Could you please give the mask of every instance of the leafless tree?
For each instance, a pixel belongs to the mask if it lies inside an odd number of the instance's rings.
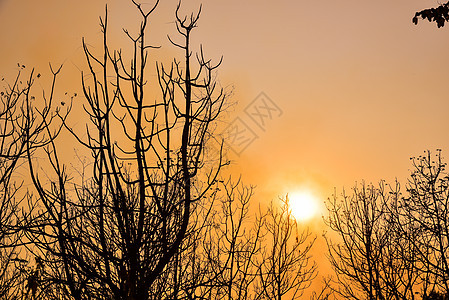
[[[213,283],[214,289],[210,290],[208,298],[219,299],[253,299],[254,295],[252,288],[255,278],[257,267],[255,263],[257,256],[260,255],[261,245],[263,216],[250,216],[249,212],[250,206],[250,201],[253,194],[253,188],[245,186],[238,181],[234,182],[230,179],[220,183],[218,187],[222,191],[222,195],[219,199],[219,209],[214,213],[213,224],[213,228],[207,232],[207,240],[203,245],[203,252],[206,256],[206,265],[210,265],[212,272],[210,281]]]
[[[253,284],[257,268],[255,261],[255,256],[260,255],[261,223],[261,218],[249,214],[250,200],[253,194],[253,188],[243,185],[240,179],[236,181],[229,178],[225,180],[218,180],[208,196],[208,200],[202,203],[207,205],[196,210],[191,222],[189,232],[170,267],[161,279],[165,284],[170,281],[171,290],[168,299],[253,299]]]
[[[393,210],[397,207],[401,196],[399,184],[390,186],[381,181],[378,186],[362,184],[354,187],[352,195],[347,195],[344,191],[341,198],[335,195],[328,203],[329,215],[325,222],[338,237],[337,242],[328,235],[325,236],[329,251],[328,256],[337,277],[337,292],[347,299],[413,299],[416,286],[418,281],[417,262],[415,258],[416,247],[414,247],[413,240],[404,239],[402,232],[405,228],[399,229],[398,216]]]
[[[289,206],[288,194],[285,199],[281,199],[281,203],[279,206],[271,202],[268,212],[265,218],[264,226],[266,231],[264,244],[265,242],[266,246],[262,251],[259,262],[256,291],[258,296],[254,299],[280,299],[287,294],[290,299],[297,299],[302,296],[305,289],[309,287],[312,281],[316,276],[316,264],[310,261],[311,257],[311,249],[315,240],[307,229],[300,229],[298,224],[292,215]]]
[[[104,39],[102,50],[99,54],[83,43],[88,72],[82,74],[83,101],[62,101],[53,109],[56,77],[60,70],[52,70],[53,78],[50,94],[43,94],[43,108],[34,107],[30,88],[35,79],[31,75],[22,94],[25,100],[18,117],[10,119],[17,126],[12,130],[2,127],[9,149],[19,146],[16,161],[7,162],[16,164],[23,157],[31,177],[33,190],[24,190],[24,209],[18,210],[18,202],[11,201],[18,189],[12,185],[7,211],[11,212],[1,229],[7,231],[9,246],[16,242],[29,255],[26,260],[19,258],[17,251],[11,251],[5,270],[10,270],[12,260],[17,273],[1,278],[6,280],[18,274],[23,278],[15,285],[21,297],[37,299],[268,299],[290,295],[296,300],[316,275],[316,265],[310,263],[310,250],[314,242],[308,231],[300,231],[288,207],[288,198],[279,208],[273,204],[266,213],[251,216],[249,208],[254,189],[231,179],[222,180],[221,169],[229,163],[223,159],[223,146],[214,158],[205,154],[211,137],[215,137],[214,124],[223,111],[227,95],[214,81],[214,72],[221,62],[214,64],[204,56],[202,46],[194,56],[190,37],[198,23],[200,12],[183,17],[178,4],[175,14],[177,37],[168,37],[172,45],[182,51],[183,57],[169,65],[158,62],[154,65],[155,83],[149,80],[149,57],[161,50],[147,41],[149,18],[157,9],[158,1],[147,11],[136,1],[130,0],[142,18],[137,34],[124,31],[130,42],[131,54],[110,48],[108,38],[108,14],[99,20]],[[58,138],[62,130],[72,136],[77,145],[89,158],[81,160],[81,168],[72,169],[65,161],[66,141]],[[81,103],[86,117],[85,130],[72,127],[71,111]]]
[[[51,91],[47,96],[44,92],[41,97],[34,87],[35,83],[41,76],[32,69],[28,75],[24,75],[26,66],[18,64],[18,73],[12,84],[2,78],[3,88],[0,94],[0,217],[0,299],[16,299],[28,294],[32,297],[36,295],[31,284],[33,273],[30,266],[29,257],[21,241],[23,233],[23,224],[19,214],[25,201],[29,196],[23,188],[24,180],[21,175],[25,173],[23,166],[26,161],[28,144],[28,151],[31,155],[37,148],[45,146],[58,132],[46,132],[47,128],[55,119],[55,114],[51,112],[51,105],[53,97],[53,90],[59,70],[52,71]],[[40,110],[35,104],[37,98],[43,99]]]
[[[174,61],[168,68],[160,62],[156,64],[158,82],[161,92],[159,96],[149,94],[150,81],[146,75],[148,68],[148,57],[157,49],[146,41],[149,19],[158,6],[158,0],[150,10],[144,10],[139,3],[132,1],[141,17],[140,27],[136,35],[125,30],[133,50],[128,64],[122,50],[110,50],[108,40],[107,16],[100,21],[103,37],[103,52],[98,56],[92,53],[87,44],[83,44],[91,81],[82,80],[85,103],[84,108],[88,121],[85,134],[78,132],[70,126],[65,114],[58,113],[65,127],[81,145],[90,151],[93,161],[86,179],[76,183],[70,177],[66,166],[61,160],[57,141],[52,140],[44,149],[51,169],[45,171],[50,181],[42,181],[42,172],[30,158],[29,167],[37,195],[35,213],[27,222],[33,224],[27,232],[27,238],[39,249],[46,268],[46,281],[74,299],[149,299],[156,282],[176,257],[186,238],[192,216],[215,184],[222,167],[227,164],[219,153],[213,163],[205,163],[212,158],[204,157],[204,149],[211,132],[211,125],[219,116],[226,98],[224,91],[216,86],[213,75],[220,63],[214,65],[204,57],[202,48],[194,59],[192,55],[191,35],[198,22],[200,13],[182,17],[179,4],[176,10],[176,26],[180,39],[170,38],[172,44],[183,51],[183,59]],[[74,102],[66,104],[65,111],[70,111]],[[28,153],[33,145],[28,143]]]
[[[322,300],[337,299],[336,294],[334,290],[331,285],[332,281],[332,276],[327,276],[323,278],[322,283],[321,289],[313,291],[311,295],[310,300]]]
[[[299,298],[305,289],[309,287],[316,274],[316,265],[310,263],[310,250],[314,241],[308,231],[300,231],[298,225],[291,215],[287,202],[283,201],[280,207],[272,203],[268,210],[260,209],[257,214],[250,214],[250,201],[253,194],[252,188],[243,185],[240,181],[234,182],[229,179],[225,181],[219,180],[213,193],[215,204],[202,211],[206,213],[196,220],[196,225],[185,246],[179,251],[176,262],[177,270],[176,283],[171,285],[176,287],[177,294],[167,298],[174,299],[270,299],[288,296],[294,299]]]
[[[243,185],[240,181],[234,182],[229,179],[218,181],[209,199],[209,205],[200,210],[203,214],[194,217],[193,226],[171,265],[160,279],[164,283],[170,282],[171,290],[168,299],[270,299],[289,296],[294,299],[299,298],[305,289],[309,287],[316,274],[316,265],[310,263],[311,249],[314,241],[308,231],[300,231],[298,225],[291,215],[286,200],[279,207],[272,203],[268,210],[260,209],[257,214],[250,214],[250,200],[253,194],[253,189]],[[324,299],[324,293],[329,294],[326,289],[318,299]]]
[[[430,151],[426,151],[423,155],[416,158],[412,158],[413,169],[407,185],[407,196],[402,199],[399,204],[398,215],[401,216],[400,228],[409,227],[411,230],[401,232],[407,239],[412,241],[417,251],[416,258],[419,262],[423,287],[422,296],[428,296],[431,291],[446,294],[449,292],[449,262],[448,258],[449,236],[449,175],[446,171],[446,165],[441,155],[441,150],[438,150],[436,154],[432,155]]]
[[[16,293],[14,290],[20,279],[20,272],[14,267],[14,261],[17,257],[16,248],[16,235],[13,228],[16,222],[16,217],[15,215],[18,210],[19,201],[16,200],[16,195],[21,183],[14,183],[13,172],[19,163],[19,158],[24,154],[24,132],[17,127],[24,121],[20,117],[20,111],[23,104],[23,99],[24,89],[19,83],[21,79],[20,70],[13,84],[6,84],[5,89],[1,91],[0,96],[1,101],[0,120],[0,137],[1,141],[0,150],[0,183],[1,187],[0,196],[0,288],[0,299],[8,299]]]

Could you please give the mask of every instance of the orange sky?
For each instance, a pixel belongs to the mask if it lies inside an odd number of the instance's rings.
[[[433,1],[252,1],[213,1],[204,1],[201,23],[194,38],[203,43],[206,53],[217,60],[223,54],[224,62],[219,74],[222,86],[234,86],[233,100],[239,103],[234,116],[242,116],[243,110],[261,91],[265,92],[283,111],[283,115],[270,121],[265,132],[254,128],[258,137],[236,160],[248,179],[258,185],[260,192],[268,191],[280,194],[304,180],[322,186],[324,194],[330,194],[334,187],[350,186],[357,180],[376,181],[381,178],[405,177],[410,166],[408,158],[426,149],[447,148],[446,132],[449,126],[447,93],[445,89],[448,77],[449,53],[448,28],[439,29],[433,24],[423,22],[417,27],[410,22],[415,11],[438,3]],[[80,45],[81,36],[86,36],[88,43],[96,44],[99,40],[98,16],[103,14],[105,1],[14,0],[1,0],[0,5],[0,36],[1,44],[0,71],[6,76],[14,74],[17,61],[45,71],[47,62],[65,63],[65,73],[78,72],[73,66],[83,67]],[[111,28],[119,28],[133,21],[133,11],[126,1],[109,1]],[[172,28],[172,8],[176,1],[165,1],[159,8],[157,20],[160,30],[154,32],[155,41],[163,39],[166,32]],[[195,7],[199,1],[185,1],[186,7]],[[79,82],[74,81],[75,88],[79,88]],[[72,85],[64,81],[69,90]]]
[[[324,199],[332,194],[334,188],[350,187],[357,181],[375,182],[381,179],[405,178],[411,165],[408,157],[441,147],[448,158],[449,101],[447,91],[449,56],[449,28],[437,29],[436,25],[423,21],[416,27],[411,21],[415,11],[437,5],[436,1],[401,0],[397,1],[333,1],[329,0],[309,1],[204,0],[200,26],[194,36],[194,41],[203,43],[206,54],[217,60],[223,55],[224,61],[218,75],[222,86],[234,86],[233,101],[239,102],[229,120],[240,117],[259,137],[238,156],[234,156],[234,170],[242,173],[245,182],[257,185],[256,196],[258,201],[265,202],[304,186],[311,188]],[[0,0],[0,75],[11,78],[15,75],[17,62],[36,67],[42,72],[47,71],[48,61],[57,64],[64,63],[64,80],[60,81],[59,91],[79,91],[80,85],[78,68],[84,67],[81,49],[81,36],[94,46],[102,40],[97,17],[104,14],[104,5],[107,1],[110,9],[111,30],[116,30],[133,22],[135,13],[127,1],[5,0]],[[243,111],[263,91],[283,112],[281,116],[268,120],[264,131],[251,122]],[[163,1],[158,10],[153,32],[154,41],[164,46],[166,42],[165,34],[173,28],[173,8],[177,1]],[[201,2],[184,0],[185,11],[196,7]],[[118,31],[111,36],[118,42],[123,35]],[[177,53],[170,49],[168,57]]]
[[[383,178],[391,181],[396,177],[403,180],[407,175],[411,166],[409,158],[427,149],[442,148],[444,156],[449,157],[449,102],[447,90],[449,58],[449,28],[437,29],[436,25],[423,21],[416,27],[411,21],[415,11],[437,5],[436,1],[403,0],[395,1],[325,0],[309,1],[204,0],[200,26],[194,36],[194,41],[203,43],[206,54],[216,60],[224,56],[223,64],[218,74],[221,85],[234,88],[233,100],[238,103],[230,117],[230,122],[239,116],[259,137],[238,156],[234,156],[234,170],[243,174],[244,182],[256,185],[256,200],[265,203],[305,185],[323,200],[331,195],[334,189],[349,188],[357,181],[375,182]],[[80,91],[79,70],[85,66],[81,50],[81,37],[85,36],[88,43],[95,46],[102,40],[97,17],[103,14],[106,1],[110,9],[111,30],[119,32],[110,35],[118,43],[123,35],[117,29],[132,23],[135,16],[132,6],[126,1],[82,0],[0,0],[0,75],[12,79],[17,70],[17,62],[36,67],[42,72],[46,72],[49,61],[55,64],[65,63],[58,91]],[[283,111],[282,115],[267,121],[265,130],[260,130],[243,111],[262,91]],[[173,8],[177,1],[163,1],[158,10],[152,37],[157,44],[166,45],[166,33],[173,29]],[[184,0],[185,11],[196,7],[200,1]],[[165,54],[171,56],[178,53],[171,50]]]

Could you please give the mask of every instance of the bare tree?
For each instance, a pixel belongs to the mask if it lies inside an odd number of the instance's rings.
[[[53,95],[53,89],[59,70],[53,71],[50,95],[40,97],[34,89],[34,84],[41,76],[32,69],[28,75],[23,75],[26,66],[18,64],[19,71],[13,83],[9,83],[3,78],[4,85],[0,95],[0,202],[0,299],[16,299],[30,294],[32,298],[35,294],[32,286],[33,276],[32,268],[29,261],[29,256],[21,241],[24,223],[20,217],[21,207],[29,196],[23,188],[24,179],[21,175],[26,172],[22,165],[26,165],[27,151],[27,145],[33,144],[28,148],[30,155],[38,148],[46,145],[58,132],[53,132],[48,136],[46,127],[54,121],[55,115],[50,112]],[[35,107],[36,98],[43,98],[42,108]]]
[[[31,256],[21,259],[15,249],[5,257],[8,263],[4,270],[12,270],[11,260],[15,265],[11,276],[0,276],[4,281],[11,279],[18,293],[10,295],[34,299],[268,299],[290,295],[294,299],[300,297],[316,274],[316,265],[310,263],[310,250],[314,242],[308,231],[300,231],[288,208],[288,198],[279,209],[272,204],[267,214],[250,217],[249,205],[254,188],[245,186],[240,181],[222,180],[221,169],[229,163],[223,159],[223,146],[215,158],[204,154],[210,139],[214,137],[214,123],[223,111],[227,95],[214,81],[214,73],[221,63],[214,64],[204,57],[202,46],[196,55],[192,55],[191,34],[198,23],[200,12],[183,17],[178,4],[175,13],[177,36],[168,38],[172,45],[182,51],[183,56],[168,66],[158,62],[154,65],[155,83],[149,80],[149,57],[160,50],[147,41],[149,18],[157,9],[158,1],[148,10],[131,0],[140,15],[140,27],[136,34],[124,30],[132,49],[131,54],[110,48],[108,38],[108,14],[99,20],[104,39],[102,50],[99,54],[83,43],[88,72],[82,74],[83,103],[85,130],[72,127],[71,112],[82,101],[63,101],[54,109],[55,80],[60,70],[52,70],[53,78],[50,94],[43,94],[43,108],[35,108],[30,90],[34,79],[32,74],[22,94],[25,100],[18,117],[6,113],[16,128],[1,127],[9,149],[20,146],[16,161],[5,161],[7,167],[23,158],[32,180],[33,190],[24,191],[26,209],[18,210],[18,203],[12,200],[18,188],[13,186],[6,202],[8,217],[0,210],[0,218],[6,224],[0,228],[10,239],[1,246],[8,247],[15,243],[34,256],[34,263],[29,263]],[[64,159],[67,141],[58,137],[63,130],[91,157],[78,169],[70,168]],[[10,175],[16,167],[4,168]]]
[[[0,140],[0,186],[1,184],[0,201],[0,299],[9,299],[16,293],[15,288],[19,283],[21,275],[18,269],[15,268],[14,261],[17,257],[17,250],[15,246],[17,237],[15,233],[14,226],[17,222],[16,215],[20,200],[16,200],[16,195],[21,183],[15,183],[13,176],[13,172],[19,163],[20,158],[24,152],[24,132],[18,128],[22,123],[23,119],[20,116],[20,111],[23,106],[23,101],[24,89],[19,83],[21,79],[20,70],[13,84],[7,84],[0,94],[1,103],[0,118]]]
[[[1,102],[0,107],[0,299],[16,299],[30,294],[31,297],[35,296],[31,283],[33,274],[30,267],[29,256],[21,241],[23,233],[22,228],[24,224],[20,217],[21,207],[29,196],[23,189],[24,180],[21,174],[25,173],[24,166],[27,156],[27,145],[30,141],[33,145],[28,148],[30,155],[38,148],[47,144],[51,138],[58,133],[53,131],[52,136],[46,135],[46,128],[54,119],[55,115],[50,112],[53,88],[47,98],[43,92],[44,101],[40,110],[35,106],[36,98],[41,98],[33,88],[35,82],[42,76],[35,73],[33,68],[28,75],[23,75],[26,66],[18,64],[19,71],[14,81],[10,84],[3,78],[4,85],[0,95]],[[53,71],[52,86],[54,87],[59,70]]]
[[[339,236],[336,243],[329,235],[325,236],[329,251],[328,256],[332,266],[336,273],[338,286],[336,290],[339,294],[349,299],[413,299],[418,278],[417,265],[415,258],[416,247],[414,247],[413,240],[405,239],[402,235],[404,228],[400,229],[397,216],[392,210],[397,207],[401,196],[399,184],[389,186],[381,181],[378,186],[361,184],[363,185],[354,187],[352,195],[347,195],[344,191],[341,198],[335,195],[328,203],[329,215],[325,223]]]
[[[412,159],[413,165],[413,170],[407,185],[407,196],[402,199],[399,204],[398,214],[402,217],[400,220],[400,228],[408,227],[413,230],[401,232],[407,239],[412,241],[417,250],[416,258],[419,262],[420,275],[423,285],[423,297],[428,296],[430,291],[440,292],[446,295],[449,291],[449,261],[448,257],[449,239],[449,217],[448,213],[449,205],[449,175],[446,171],[446,165],[441,155],[441,150],[438,150],[436,155],[432,155],[430,151],[425,151],[424,155]]]
[[[302,296],[305,289],[309,287],[312,281],[316,276],[316,264],[310,262],[311,254],[311,249],[316,238],[312,238],[309,231],[300,229],[290,210],[289,205],[288,194],[285,199],[281,199],[281,206],[271,203],[264,221],[266,233],[265,247],[260,257],[256,289],[257,293],[256,299],[282,299],[283,296],[287,295],[292,299],[297,299]]]
[[[332,276],[328,276],[323,278],[322,286],[320,290],[316,290],[312,292],[310,299],[313,300],[323,300],[336,299],[335,291],[334,290],[331,285],[332,281]]]
[[[170,282],[172,294],[166,298],[173,299],[253,299],[254,294],[253,285],[257,268],[255,262],[256,256],[260,254],[261,218],[249,214],[250,201],[253,194],[253,188],[243,185],[240,179],[236,181],[229,178],[225,180],[218,180],[210,194],[207,201],[203,202],[205,206],[197,209],[190,225],[189,233],[180,248],[168,271],[161,279],[161,286]]]
[[[221,169],[226,164],[219,154],[214,164],[205,164],[209,158],[204,156],[204,148],[211,132],[211,125],[220,115],[226,96],[222,89],[217,88],[213,78],[214,71],[218,66],[205,59],[202,50],[193,59],[191,47],[191,35],[198,22],[200,13],[182,17],[179,4],[176,10],[176,27],[181,41],[170,38],[171,43],[184,52],[183,60],[175,60],[169,68],[157,62],[158,85],[161,91],[159,98],[148,94],[147,64],[149,55],[156,47],[149,44],[146,39],[150,15],[156,11],[158,1],[146,12],[138,2],[132,1],[141,17],[140,27],[136,35],[125,30],[133,50],[128,64],[121,50],[111,50],[108,45],[107,13],[101,24],[103,35],[103,52],[96,57],[84,42],[84,50],[92,82],[82,81],[85,103],[84,107],[88,120],[85,134],[77,133],[69,124],[64,114],[58,113],[65,127],[81,145],[90,151],[93,162],[89,170],[92,174],[79,183],[72,183],[66,165],[62,163],[57,142],[53,140],[44,149],[52,171],[45,170],[51,182],[43,182],[41,171],[30,158],[29,163],[32,179],[38,195],[33,217],[29,222],[32,226],[27,232],[27,237],[39,249],[47,271],[46,276],[49,282],[74,299],[149,299],[155,283],[175,258],[186,237],[192,216],[214,184]],[[65,111],[70,111],[74,103],[68,103]],[[29,153],[32,145],[28,143]]]
[[[207,240],[203,245],[203,252],[206,256],[206,265],[210,265],[210,268],[213,272],[210,280],[215,288],[209,292],[208,298],[219,299],[253,299],[254,295],[253,286],[257,269],[256,260],[260,254],[263,231],[263,216],[255,216],[251,217],[249,213],[251,196],[253,196],[253,188],[244,186],[239,180],[234,183],[230,178],[228,181],[219,183],[218,189],[222,191],[222,195],[219,199],[219,207],[214,216],[211,230],[207,232]]]
[[[298,225],[291,215],[286,201],[282,202],[281,207],[272,203],[267,212],[259,209],[258,215],[250,215],[250,200],[253,194],[253,189],[242,184],[229,179],[218,181],[209,200],[210,205],[202,209],[203,214],[194,217],[193,227],[178,252],[176,258],[161,279],[161,285],[169,283],[171,294],[165,298],[174,299],[269,299],[287,297],[296,299],[300,297],[316,275],[316,265],[310,263],[310,251],[314,241],[308,231],[300,231]],[[320,299],[329,294],[326,290]]]

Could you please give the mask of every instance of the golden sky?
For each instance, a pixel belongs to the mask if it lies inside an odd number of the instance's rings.
[[[449,158],[449,102],[447,89],[449,76],[449,27],[437,29],[436,25],[423,20],[417,27],[410,21],[416,11],[437,5],[437,1],[400,0],[396,1],[336,0],[306,1],[204,0],[202,16],[193,41],[203,44],[206,55],[217,61],[223,54],[224,60],[218,74],[221,86],[233,89],[232,101],[237,102],[227,121],[242,120],[257,137],[239,156],[233,155],[233,172],[241,173],[245,183],[256,185],[256,201],[264,203],[302,188],[308,189],[323,201],[333,193],[335,187],[339,190],[352,187],[356,181],[376,182],[381,179],[391,181],[397,178],[404,181],[411,167],[409,157],[421,154],[425,149],[443,148],[443,155]],[[84,68],[81,37],[94,47],[102,42],[97,18],[103,15],[106,2],[110,10],[110,38],[118,45],[123,39],[122,26],[133,27],[136,15],[128,0],[80,0],[0,0],[0,75],[11,79],[16,75],[18,62],[48,74],[48,61],[56,65],[64,63],[63,76],[59,82],[58,93],[81,91],[79,70]],[[166,32],[173,32],[173,9],[178,1],[162,1],[154,20],[152,38],[156,44],[167,45]],[[261,130],[245,112],[262,91],[282,112],[276,111]],[[200,1],[184,0],[184,10],[196,9]],[[181,53],[163,47],[161,51],[168,57]],[[314,254],[314,259],[323,260],[323,251]],[[323,247],[323,239],[316,242]]]
[[[234,156],[234,169],[242,172],[245,182],[256,184],[259,200],[275,198],[304,185],[316,190],[323,199],[331,195],[333,188],[350,187],[357,181],[375,182],[383,178],[390,180],[407,176],[410,165],[409,157],[428,149],[442,148],[447,157],[449,120],[448,116],[449,104],[447,90],[449,58],[449,28],[437,29],[436,25],[423,21],[416,27],[411,21],[415,11],[437,5],[436,1],[401,0],[397,1],[337,1],[331,0],[309,1],[204,0],[200,26],[194,35],[194,41],[203,43],[206,54],[217,61],[223,54],[224,60],[218,75],[221,85],[234,88],[232,100],[238,103],[230,117],[231,121],[239,117],[259,136],[238,156]],[[81,49],[81,37],[85,36],[88,43],[94,46],[100,42],[101,34],[98,26],[98,16],[103,15],[105,3],[109,4],[112,38],[119,43],[124,34],[118,29],[134,22],[135,14],[132,7],[127,1],[0,0],[0,39],[1,43],[0,70],[2,76],[11,78],[17,70],[17,62],[46,71],[48,62],[56,64],[64,63],[64,72],[69,80],[62,80],[60,90],[80,90],[78,68],[84,67]],[[269,120],[263,130],[249,119],[244,111],[262,91],[283,111]],[[165,34],[173,29],[173,11],[176,1],[163,1],[154,20],[153,40],[157,43],[166,44]],[[184,11],[197,7],[200,2],[184,0]],[[177,53],[170,49],[168,56]]]

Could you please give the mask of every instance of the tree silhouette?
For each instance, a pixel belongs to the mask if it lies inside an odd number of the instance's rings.
[[[240,180],[234,181],[230,178],[226,180],[219,180],[206,206],[196,210],[197,214],[193,218],[188,236],[179,250],[169,269],[161,278],[161,286],[165,287],[165,292],[170,291],[167,299],[193,299],[197,296],[201,299],[254,299],[253,285],[257,268],[255,260],[260,253],[260,243],[262,231],[261,219],[250,216],[249,211],[250,201],[253,194],[253,188],[243,185]],[[167,281],[173,289],[166,289]]]
[[[156,12],[158,0],[147,10],[137,2],[130,0],[140,16],[140,27],[135,34],[124,29],[132,52],[111,49],[108,37],[108,9],[100,22],[103,40],[101,50],[92,49],[83,41],[87,72],[82,73],[82,99],[72,97],[55,100],[56,79],[61,69],[50,68],[53,77],[50,91],[42,93],[42,102],[39,106],[32,91],[33,83],[41,76],[33,71],[23,86],[19,75],[14,83],[1,93],[0,121],[0,186],[0,299],[264,299],[299,298],[317,274],[316,265],[311,262],[311,248],[315,240],[307,230],[301,230],[291,214],[286,197],[279,206],[272,203],[268,210],[251,214],[250,201],[253,196],[253,188],[222,174],[222,168],[230,163],[223,158],[223,145],[215,156],[206,153],[210,141],[220,137],[213,131],[226,103],[227,94],[215,81],[215,72],[222,62],[215,64],[205,58],[202,46],[194,56],[191,36],[199,21],[201,6],[196,14],[182,16],[180,3],[175,10],[176,36],[169,36],[170,45],[182,52],[181,59],[174,59],[170,65],[155,62],[152,78],[149,60],[160,48],[147,42],[150,18]],[[67,161],[67,135],[75,142],[77,162]],[[23,187],[21,180],[16,180],[24,171],[30,176],[29,188]]]
[[[13,173],[20,163],[20,159],[24,156],[24,140],[25,130],[21,130],[26,126],[26,120],[22,117],[21,113],[26,107],[25,95],[32,84],[20,85],[22,67],[13,84],[7,84],[0,94],[1,103],[0,114],[0,183],[1,186],[0,191],[0,299],[9,299],[21,295],[21,291],[17,288],[24,280],[19,268],[16,264],[21,265],[22,259],[18,257],[19,254],[16,245],[18,237],[17,232],[14,227],[17,222],[16,215],[19,209],[19,205],[21,201],[18,191],[22,184],[21,182],[16,182]]]
[[[220,63],[214,65],[204,57],[202,49],[193,60],[190,37],[198,21],[201,12],[182,18],[179,4],[176,10],[176,26],[180,39],[169,38],[172,44],[184,52],[183,60],[175,60],[168,68],[162,63],[156,63],[157,83],[161,91],[158,99],[148,94],[150,82],[146,74],[149,54],[156,48],[146,41],[150,14],[154,14],[158,1],[146,12],[138,2],[132,1],[141,17],[140,27],[136,35],[125,30],[133,50],[128,64],[122,51],[109,49],[107,15],[100,23],[103,36],[103,49],[100,55],[93,54],[85,42],[83,46],[91,81],[83,80],[84,110],[88,121],[85,134],[72,129],[62,110],[57,112],[65,127],[89,152],[93,161],[82,172],[87,175],[78,183],[73,181],[60,157],[61,150],[54,139],[43,148],[51,170],[44,170],[50,182],[42,180],[43,171],[29,158],[29,167],[37,195],[33,216],[28,218],[27,238],[36,246],[46,267],[45,277],[63,293],[75,299],[149,299],[156,282],[176,257],[187,236],[191,219],[214,185],[222,167],[226,165],[220,152],[215,159],[204,156],[204,150],[212,129],[211,125],[217,118],[222,110],[226,95],[214,82],[213,73]],[[64,111],[71,112],[73,103],[66,103]],[[27,143],[28,156],[31,157],[32,143]]]
[[[36,281],[33,276],[36,270],[31,266],[30,257],[24,250],[23,235],[23,228],[28,225],[22,221],[21,214],[29,217],[29,212],[23,211],[22,208],[30,196],[23,187],[24,183],[23,174],[26,170],[25,167],[28,153],[32,154],[39,148],[45,146],[55,138],[61,125],[53,127],[57,130],[53,132],[48,131],[48,127],[54,123],[55,114],[51,112],[55,82],[60,69],[55,71],[50,67],[52,73],[51,90],[49,94],[43,93],[43,101],[41,109],[36,104],[39,93],[34,90],[35,82],[42,76],[35,73],[33,68],[26,76],[24,65],[18,64],[18,73],[12,84],[2,78],[3,88],[0,94],[0,224],[0,299],[15,299],[29,296],[33,299],[37,297],[34,285]]]
[[[449,284],[448,280],[449,270],[448,250],[449,244],[449,219],[448,215],[449,203],[449,177],[446,171],[446,165],[443,161],[440,150],[438,150],[436,155],[432,155],[430,151],[425,151],[424,155],[412,159],[413,165],[413,169],[407,185],[407,189],[408,195],[401,200],[397,214],[401,216],[399,228],[411,227],[411,230],[401,232],[405,239],[413,241],[417,253],[414,255],[419,262],[419,268],[424,286],[423,287],[423,296],[427,295],[429,291],[441,292],[446,295],[449,291]]]
[[[264,221],[266,232],[266,245],[262,253],[258,270],[257,286],[258,296],[254,299],[282,299],[283,296],[287,295],[292,299],[299,299],[303,294],[304,290],[310,286],[311,282],[316,276],[316,264],[310,262],[311,254],[311,248],[314,244],[315,238],[311,238],[311,234],[308,230],[302,231],[291,213],[289,206],[288,194],[279,207],[271,203]]]
[[[398,224],[392,211],[401,196],[398,184],[391,186],[389,192],[384,182],[380,182],[378,186],[361,184],[361,186],[355,186],[350,196],[343,192],[342,198],[335,195],[328,203],[329,215],[325,222],[338,236],[337,243],[329,235],[325,235],[329,251],[328,256],[336,275],[337,286],[336,290],[339,294],[348,299],[414,299],[414,288],[417,284],[419,273],[417,272],[413,240],[402,238],[402,231],[398,230]]]
[[[261,249],[262,217],[251,217],[249,213],[251,196],[253,196],[253,188],[242,185],[239,178],[235,183],[230,179],[226,181],[220,181],[218,187],[218,206],[214,212],[214,216],[211,220],[211,227],[206,230],[204,235],[205,239],[202,243],[201,253],[203,257],[202,269],[207,266],[206,270],[210,270],[207,280],[203,282],[204,296],[208,299],[253,299],[252,285],[254,282],[256,270],[255,260]]]

